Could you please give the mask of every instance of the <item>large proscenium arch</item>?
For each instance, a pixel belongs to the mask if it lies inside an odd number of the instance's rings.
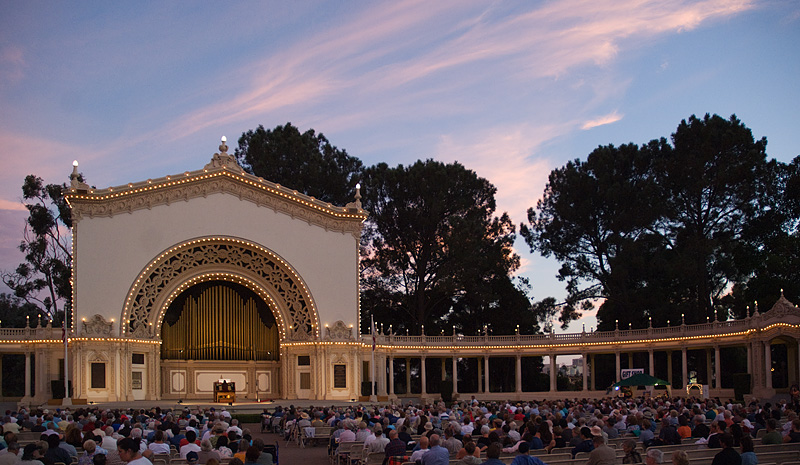
[[[162,252],[145,267],[130,288],[123,308],[120,329],[121,337],[157,338],[160,334],[160,325],[169,303],[184,289],[193,284],[214,279],[218,279],[240,283],[262,296],[276,315],[282,340],[309,340],[319,338],[319,318],[313,298],[300,275],[281,257],[261,245],[236,237],[199,237],[176,245]]]

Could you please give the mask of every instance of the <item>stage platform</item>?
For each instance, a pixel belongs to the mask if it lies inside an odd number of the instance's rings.
[[[271,412],[277,407],[287,407],[292,406],[305,409],[311,407],[328,407],[332,406],[339,407],[350,407],[362,405],[374,405],[369,402],[361,402],[314,400],[285,400],[280,399],[272,401],[223,403],[189,401],[179,403],[173,400],[148,401],[100,402],[70,406],[70,411],[82,408],[117,409],[149,409],[157,407],[163,409],[182,410],[187,408],[191,410],[215,408],[217,410],[225,409],[233,414],[261,414],[265,408]],[[18,404],[6,402],[0,404],[1,411],[10,410],[17,410]],[[64,408],[63,405],[44,404],[31,406],[52,410],[59,408]],[[398,399],[397,403],[407,404],[409,400],[417,403],[420,399]],[[378,402],[377,405],[386,405],[386,402]]]

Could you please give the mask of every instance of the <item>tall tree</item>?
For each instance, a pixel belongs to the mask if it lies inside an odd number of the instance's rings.
[[[303,133],[290,123],[266,131],[261,124],[256,129],[245,132],[239,139],[239,146],[234,153],[238,161],[248,172],[314,197],[322,201],[341,206],[352,201],[354,189],[363,168],[361,161],[332,145],[322,133],[317,134],[312,128]]]
[[[530,313],[528,300],[524,293],[511,283],[510,275],[519,265],[519,258],[511,249],[515,237],[513,225],[507,215],[495,216],[495,187],[458,163],[448,164],[429,160],[392,168],[383,163],[367,169],[364,175],[365,207],[371,214],[363,242],[363,286],[365,307],[373,309],[378,320],[392,323],[396,331],[408,330],[417,335],[424,324],[428,333],[460,331],[469,333],[476,331],[486,322],[494,322],[496,332],[513,332],[513,323],[504,312]]]
[[[619,313],[629,314],[631,319],[641,303],[635,294],[642,287],[641,283],[645,252],[641,246],[650,241],[644,239],[658,215],[657,187],[648,176],[650,161],[635,143],[616,147],[612,145],[598,147],[588,156],[586,161],[575,160],[551,172],[545,193],[535,209],[528,209],[529,225],[521,224],[521,233],[533,251],[537,251],[546,257],[554,256],[562,265],[557,278],[565,282],[568,294],[564,302],[558,303],[553,299],[546,299],[536,305],[537,314],[544,320],[560,312],[558,318],[564,328],[580,315],[580,310],[590,309],[595,301],[603,299]]]
[[[55,320],[58,313],[63,313],[71,302],[71,270],[72,262],[70,229],[72,225],[71,212],[62,194],[67,184],[44,184],[43,178],[28,174],[22,187],[24,204],[29,213],[19,248],[25,255],[25,262],[20,264],[13,272],[6,271],[2,273],[3,282],[14,292],[14,296],[27,302],[43,307],[47,319]]]
[[[734,256],[748,226],[756,217],[765,200],[757,188],[766,173],[766,139],[755,140],[751,131],[734,116],[727,119],[706,114],[702,119],[693,116],[681,122],[672,138],[671,145],[661,143],[654,152],[654,179],[663,191],[662,197],[666,211],[657,225],[674,260],[682,265],[672,275],[677,286],[671,303],[693,322],[705,321],[705,317],[715,318],[715,303],[732,284],[744,278],[744,271],[736,267]]]
[[[722,299],[720,306],[725,310],[740,318],[752,314],[757,301],[761,311],[769,310],[783,291],[789,300],[796,301],[800,296],[800,155],[787,164],[771,160],[767,165],[766,173],[758,187],[766,200],[746,229],[743,238],[744,245],[735,256],[737,266],[746,272],[744,279],[736,283],[731,292]]]
[[[28,322],[32,326],[38,325],[38,318],[43,313],[38,306],[6,293],[0,293],[0,321],[2,321],[3,327],[10,327],[21,328],[25,327]]]
[[[764,194],[775,187],[769,180],[765,151],[766,139],[754,140],[751,132],[734,115],[729,119],[707,115],[682,121],[669,142],[663,138],[638,147],[634,145],[600,147],[589,155],[585,163],[578,160],[552,172],[544,196],[529,213],[529,226],[522,225],[521,232],[532,249],[553,256],[563,264],[558,277],[567,282],[568,297],[561,307],[561,320],[564,325],[578,316],[579,304],[585,308],[593,301],[603,302],[598,314],[599,329],[613,329],[615,320],[642,328],[650,316],[655,324],[678,323],[684,314],[687,324],[714,317],[722,296],[732,284],[746,280],[751,271],[740,257],[751,256],[760,239],[745,240],[758,220],[769,222],[770,198]],[[552,314],[555,303],[551,300],[537,309]]]

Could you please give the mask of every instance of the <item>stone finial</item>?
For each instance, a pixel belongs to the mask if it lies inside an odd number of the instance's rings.
[[[346,205],[346,208],[350,209],[354,209],[361,210],[362,208],[360,189],[361,187],[360,183],[356,183],[354,202],[351,202]]]
[[[85,183],[80,180],[80,175],[78,171],[78,161],[74,159],[73,164],[73,170],[70,176],[70,187],[76,189],[89,189],[89,185]]]
[[[219,146],[219,153],[215,153],[209,163],[205,165],[204,169],[208,170],[221,168],[241,174],[245,172],[243,169],[237,162],[234,156],[227,153],[228,147],[226,144],[227,139],[224,135]]]

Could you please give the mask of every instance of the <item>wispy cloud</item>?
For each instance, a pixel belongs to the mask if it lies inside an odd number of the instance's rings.
[[[586,130],[605,125],[611,124],[621,120],[624,117],[616,111],[612,112],[612,113],[593,119],[586,121],[581,127],[582,130]]]
[[[12,85],[19,83],[24,78],[26,65],[23,49],[18,46],[8,46],[0,49],[0,82]]]
[[[552,161],[539,154],[538,150],[543,143],[568,132],[571,125],[566,124],[558,126],[536,126],[520,125],[516,127],[499,127],[481,131],[466,137],[442,136],[436,150],[436,159],[447,162],[458,161],[493,183],[497,188],[496,198],[499,212],[507,211],[515,223],[526,221],[528,208],[534,206],[541,196],[549,174],[552,168]]]
[[[21,202],[17,201],[13,201],[1,198],[0,199],[0,210],[7,210],[26,211],[25,206]]]
[[[461,86],[464,81],[486,82],[499,76],[515,80],[561,76],[569,69],[580,66],[606,66],[618,56],[622,47],[636,47],[639,43],[666,33],[693,29],[705,21],[732,15],[752,7],[752,2],[745,0],[725,0],[689,1],[667,4],[655,1],[580,0],[576,2],[552,2],[526,13],[505,15],[491,9],[458,3],[409,1],[378,5],[342,24],[319,32],[283,51],[264,56],[255,64],[233,72],[236,85],[244,88],[232,98],[191,111],[163,128],[165,137],[186,137],[209,127],[255,120],[287,108],[319,107],[324,104],[341,109],[349,99],[375,102],[374,113],[362,112],[364,121],[374,120],[375,115],[394,101],[409,100],[410,84],[422,81],[429,87],[431,77]],[[460,71],[479,63],[486,63],[482,69],[471,68],[468,73]],[[227,93],[219,92],[209,89],[208,95]],[[455,15],[454,22],[441,21]]]

